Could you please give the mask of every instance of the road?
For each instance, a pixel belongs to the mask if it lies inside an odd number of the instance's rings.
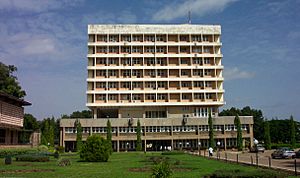
[[[256,153],[243,152],[227,151],[220,151],[219,154],[220,159],[225,160],[232,162],[236,162],[245,164],[249,164],[256,165],[264,167],[270,167],[274,169],[281,169],[286,171],[293,172],[295,171],[295,161],[296,159],[297,171],[299,175],[300,173],[300,158],[292,159],[272,159],[271,157],[271,153],[275,150],[268,150],[263,153],[258,153],[256,159]],[[201,150],[201,156],[208,156],[208,151],[204,152],[204,150]],[[217,160],[217,152],[215,152],[213,158]],[[198,152],[194,152],[193,154],[198,154]],[[257,165],[257,161],[258,159],[258,163]]]

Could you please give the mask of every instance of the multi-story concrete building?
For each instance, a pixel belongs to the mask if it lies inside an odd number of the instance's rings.
[[[19,144],[18,139],[19,132],[22,131],[23,123],[24,110],[23,106],[28,106],[32,104],[28,102],[8,94],[1,92],[0,93],[0,148],[14,146]]]
[[[87,105],[93,112],[94,119],[80,119],[86,134],[106,134],[106,120],[110,119],[113,129],[113,143],[115,150],[135,149],[135,141],[136,121],[140,119],[142,126],[144,149],[154,149],[168,147],[173,149],[186,148],[192,148],[200,146],[207,147],[208,135],[208,124],[207,120],[209,111],[211,111],[214,121],[216,140],[221,142],[222,147],[235,145],[234,117],[218,117],[219,107],[224,105],[223,72],[221,46],[221,27],[217,25],[197,25],[187,24],[183,25],[88,25],[88,52]],[[75,135],[74,120],[61,120],[61,145],[65,146],[71,150],[74,146]],[[253,123],[252,117],[241,117],[244,131],[244,138],[250,145],[253,137],[252,127]]]

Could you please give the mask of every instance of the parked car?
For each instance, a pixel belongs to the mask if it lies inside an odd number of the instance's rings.
[[[265,149],[262,144],[258,144],[257,146],[253,146],[250,151],[252,152],[256,152],[254,153],[259,152],[260,152],[264,153]]]
[[[296,153],[296,158],[300,158],[300,151],[299,149]]]
[[[289,148],[280,148],[278,149],[271,154],[271,156],[273,159],[278,158],[294,158],[296,157],[296,153],[294,152],[295,151]]]

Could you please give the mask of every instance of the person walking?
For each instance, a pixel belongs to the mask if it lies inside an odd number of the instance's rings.
[[[212,157],[213,155],[213,148],[211,147],[210,146],[208,150],[209,152],[209,156]]]

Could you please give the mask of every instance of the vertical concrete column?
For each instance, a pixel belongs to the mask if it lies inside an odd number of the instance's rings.
[[[94,134],[92,133],[93,129],[92,131],[92,125],[90,128],[90,135]]]
[[[97,119],[97,108],[94,108],[93,111],[93,118],[96,119]]]
[[[117,140],[117,152],[119,152],[119,140]]]
[[[254,136],[253,129],[253,124],[249,124],[249,129],[250,133],[249,131],[250,137],[250,147],[253,147],[254,143],[253,144],[254,139],[253,134]],[[252,118],[253,120],[253,117]]]
[[[60,144],[58,145],[63,146],[63,131],[61,130],[64,130],[64,127],[60,127]]]

